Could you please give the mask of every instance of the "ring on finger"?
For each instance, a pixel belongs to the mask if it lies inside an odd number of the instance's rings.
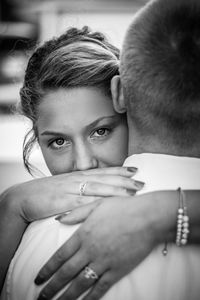
[[[79,188],[79,195],[82,196],[84,195],[86,188],[87,182],[81,182]]]
[[[95,271],[91,268],[88,266],[87,265],[84,269],[84,274],[83,274],[86,279],[93,279],[97,280],[99,277]]]

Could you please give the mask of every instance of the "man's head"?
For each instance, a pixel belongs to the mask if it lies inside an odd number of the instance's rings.
[[[147,4],[135,17],[126,34],[122,51],[120,73],[125,104],[127,110],[130,129],[130,137],[131,153],[150,152],[156,152],[167,153],[177,155],[200,156],[200,148],[196,146],[200,144],[200,0],[155,0]]]

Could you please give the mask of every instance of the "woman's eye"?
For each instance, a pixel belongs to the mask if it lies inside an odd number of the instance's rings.
[[[50,146],[56,149],[62,148],[62,147],[66,146],[67,142],[64,138],[60,138],[56,139],[50,143]]]
[[[110,132],[111,130],[107,128],[101,128],[97,130],[93,133],[92,137],[102,137],[107,136]]]

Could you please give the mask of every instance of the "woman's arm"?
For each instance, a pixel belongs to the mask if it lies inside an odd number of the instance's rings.
[[[6,272],[8,266],[21,239],[22,235],[26,228],[27,224],[23,218],[18,214],[17,202],[14,201],[15,197],[14,196],[13,191],[15,191],[15,187],[13,187],[4,192],[0,197],[0,291],[1,291],[5,277]]]
[[[177,226],[176,228],[177,214],[179,203],[179,192],[170,190],[168,191],[158,191],[150,192],[143,194],[139,196],[134,196],[134,200],[139,199],[143,199],[149,201],[151,209],[156,212],[155,216],[152,212],[152,217],[155,218],[155,229],[153,230],[157,231],[158,236],[156,237],[162,241],[164,233],[166,233],[166,239],[170,242],[175,242]],[[200,190],[184,190],[186,198],[187,209],[190,220],[190,226],[189,243],[196,244],[200,244]],[[70,224],[70,225],[85,221],[93,210],[92,203],[86,207],[74,209],[68,216],[62,215],[59,221],[64,224]],[[151,216],[147,211],[146,216]],[[156,230],[156,225],[159,228]]]
[[[23,234],[29,223],[35,220],[65,212],[81,205],[97,200],[100,196],[129,195],[139,189],[136,185],[135,181],[130,178],[137,170],[120,167],[115,168],[92,170],[81,172],[77,172],[37,179],[14,186],[5,191],[0,197],[0,271],[0,290],[1,290],[5,277],[6,272],[9,264],[21,240]],[[82,182],[87,182],[85,196],[80,196],[79,186]],[[117,187],[115,182],[118,182]]]
[[[36,279],[37,284],[43,283],[47,280],[55,273],[54,280],[50,281],[42,291],[40,295],[46,294],[47,299],[51,299],[55,293],[61,289],[60,284],[60,275],[65,285],[73,279],[73,284],[65,293],[63,299],[77,298],[95,283],[95,286],[90,295],[96,299],[100,299],[107,290],[117,281],[126,275],[145,259],[148,254],[153,250],[156,245],[163,244],[163,249],[165,241],[174,243],[176,238],[176,233],[177,213],[179,205],[179,193],[176,191],[161,191],[148,193],[133,197],[125,197],[111,198],[103,200],[96,208],[91,204],[85,207],[75,209],[69,215],[60,217],[60,222],[67,224],[73,224],[86,219],[82,226],[77,230],[71,239],[62,246],[42,269]],[[200,191],[185,191],[187,199],[188,214],[190,217],[190,228],[189,243],[200,243]],[[80,268],[83,265],[90,265],[90,261],[101,278],[98,282],[91,280],[87,286],[83,290],[85,280]],[[65,266],[65,275],[66,281],[64,281],[62,266]],[[76,265],[73,264],[74,255],[76,255]],[[71,274],[80,274],[74,279]]]

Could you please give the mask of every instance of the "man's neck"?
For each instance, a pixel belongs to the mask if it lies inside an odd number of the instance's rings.
[[[134,154],[149,153],[155,153],[171,155],[178,156],[193,157],[200,158],[200,138],[195,144],[195,145],[188,144],[186,147],[182,147],[177,145],[171,141],[170,141],[168,136],[166,139],[162,138],[162,142],[161,142],[154,136],[143,136],[134,131],[134,132],[129,131],[129,143],[128,154],[129,156]]]

